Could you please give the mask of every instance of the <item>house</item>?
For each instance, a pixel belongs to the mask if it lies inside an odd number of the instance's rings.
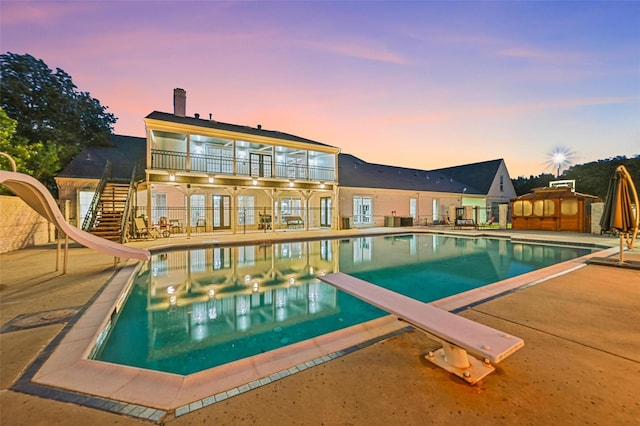
[[[118,184],[129,186],[135,166],[139,163],[138,178],[144,175],[144,159],[146,142],[145,138],[117,135],[110,135],[108,146],[92,146],[84,148],[55,178],[59,191],[59,198],[63,203],[63,210],[69,223],[80,228],[91,207],[95,192],[106,170],[109,172],[112,187]]]
[[[154,111],[145,117],[146,138],[112,135],[110,147],[88,147],[60,173],[56,180],[60,188],[60,197],[67,205],[71,221],[93,232],[111,222],[109,230],[103,230],[103,236],[123,240],[138,233],[132,218],[141,218],[144,223],[160,226],[163,234],[179,233],[186,234],[221,231],[239,233],[294,228],[298,229],[383,226],[390,217],[404,218],[403,224],[437,223],[447,217],[465,217],[483,220],[487,217],[486,209],[516,196],[504,162],[500,160],[430,171],[367,163],[330,145],[274,130],[226,123],[186,113],[186,92],[182,89],[174,89],[174,113]]]
[[[273,230],[294,225],[306,229],[313,227],[328,227],[332,226],[331,207],[337,183],[337,158],[339,148],[285,133],[263,129],[261,125],[254,127],[235,125],[202,118],[197,114],[193,117],[185,116],[186,93],[180,88],[174,92],[174,113],[153,112],[145,118],[147,135],[146,178],[138,187],[137,209],[156,223],[164,216],[177,232],[213,232],[221,230],[240,232],[255,230]]]
[[[515,191],[503,159],[434,170],[422,170],[368,163],[352,155],[339,154],[339,183],[338,187],[340,217],[351,218],[354,226],[382,226],[388,223],[390,217],[410,218],[409,223],[423,225],[448,221],[455,219],[472,219],[477,223],[482,223],[492,216],[497,217],[499,204],[508,204],[510,198],[515,197]]]

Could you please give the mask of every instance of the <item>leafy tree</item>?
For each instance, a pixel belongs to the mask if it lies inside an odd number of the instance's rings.
[[[0,88],[1,97],[0,104],[9,118],[17,122],[11,142],[14,156],[24,172],[32,174],[46,185],[55,193],[56,189],[53,176],[86,146],[108,144],[108,137],[112,132],[116,119],[114,115],[106,112],[107,108],[103,106],[87,92],[79,92],[69,75],[58,67],[54,73],[42,60],[36,59],[29,54],[21,55],[8,52],[0,56],[1,75]]]
[[[52,174],[59,169],[59,164],[56,145],[44,145],[42,142],[30,143],[24,138],[16,135],[17,120],[10,119],[2,107],[0,109],[0,151],[8,154],[15,160],[17,171],[34,176],[36,178]],[[10,162],[3,155],[0,160],[3,169],[10,170]]]
[[[557,180],[556,176],[548,173],[544,173],[537,176],[531,175],[528,179],[523,177],[519,177],[516,179],[512,179],[512,182],[517,195],[521,195],[526,194],[532,192],[533,189],[547,187],[550,181]]]
[[[573,166],[566,171],[562,177],[564,179],[576,179],[576,190],[582,193],[599,196],[604,201],[606,197],[609,183],[617,167],[624,164],[633,180],[637,188],[640,184],[640,155],[630,159],[625,156],[618,156],[616,157]]]
[[[529,178],[519,177],[516,179],[512,179],[517,195],[522,195],[531,192],[534,188],[546,187],[550,181],[562,179],[571,179],[576,181],[576,190],[581,193],[598,196],[604,201],[606,197],[609,183],[616,169],[620,165],[624,165],[629,172],[637,188],[640,188],[640,155],[630,159],[625,156],[618,156],[612,158],[594,161],[589,163],[574,165],[564,172],[562,176],[556,177],[552,174],[542,174],[536,177],[532,176]]]

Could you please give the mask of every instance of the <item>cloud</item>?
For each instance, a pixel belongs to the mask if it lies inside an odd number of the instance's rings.
[[[557,109],[565,109],[605,105],[626,104],[640,101],[638,97],[596,97],[590,98],[560,99],[499,106],[478,105],[470,107],[462,107],[450,106],[440,111],[425,112],[418,114],[402,114],[371,118],[371,122],[390,124],[431,123],[454,122],[462,123],[473,117],[503,117],[517,115],[539,111],[545,111]]]
[[[584,58],[585,56],[579,52],[557,51],[549,51],[532,48],[514,47],[499,50],[495,52],[496,56],[521,59],[530,61],[551,63],[556,64],[563,64],[576,63]]]
[[[310,41],[295,43],[304,48],[310,48],[338,55],[347,57],[364,59],[373,61],[403,65],[409,62],[400,55],[381,46],[373,46],[363,41],[347,40],[339,40],[341,41],[324,42]]]

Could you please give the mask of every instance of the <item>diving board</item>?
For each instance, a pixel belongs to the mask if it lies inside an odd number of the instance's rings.
[[[496,369],[490,363],[497,364],[525,345],[523,340],[487,326],[419,301],[383,288],[343,273],[331,273],[317,278],[345,292],[392,314],[415,327],[443,345],[440,349],[430,353],[424,358],[458,376],[470,384],[474,384]],[[480,359],[468,356],[467,351]]]
[[[145,261],[150,259],[150,252],[145,249],[135,248],[104,239],[72,226],[66,222],[55,200],[46,187],[32,177],[21,173],[6,171],[0,171],[0,183],[18,196],[28,205],[47,220],[52,223],[64,234],[78,243],[84,246],[117,258],[133,259]],[[65,267],[67,253],[65,248]]]

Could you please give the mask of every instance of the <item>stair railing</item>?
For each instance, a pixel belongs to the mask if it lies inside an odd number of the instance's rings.
[[[95,224],[97,217],[98,207],[100,203],[101,196],[106,184],[111,177],[112,171],[112,166],[111,161],[107,160],[101,179],[96,189],[90,206],[86,216],[82,224],[82,230],[89,231]]]
[[[132,206],[132,201],[136,193],[136,189],[135,189],[138,178],[139,169],[141,168],[142,164],[141,162],[136,162],[133,168],[131,176],[130,181],[127,197],[125,202],[124,209],[121,219],[120,230],[120,242],[125,243],[129,234],[129,226],[131,222]]]

